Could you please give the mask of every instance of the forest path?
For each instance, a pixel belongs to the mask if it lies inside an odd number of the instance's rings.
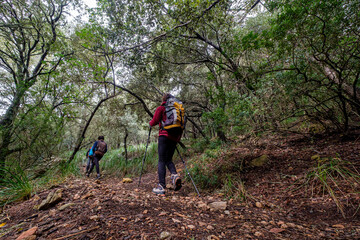
[[[346,159],[358,164],[360,146],[354,140],[340,141],[318,140],[316,144],[296,139],[279,142],[271,140],[263,147],[254,146],[256,155],[268,154],[271,160],[265,167],[250,170],[242,177],[246,182],[247,202],[240,202],[226,199],[222,194],[202,192],[201,198],[198,197],[191,182],[185,181],[183,188],[176,192],[168,190],[165,196],[157,196],[151,192],[157,181],[156,172],[143,175],[140,186],[138,186],[138,178],[133,179],[133,183],[123,183],[122,179],[106,176],[98,181],[94,179],[95,173],[90,177],[69,178],[64,182],[41,192],[26,201],[10,204],[4,208],[0,216],[0,239],[16,239],[19,235],[34,227],[38,229],[31,239],[93,239],[97,240],[124,239],[292,239],[360,239],[360,215],[358,210],[355,215],[347,213],[347,218],[343,218],[334,203],[328,195],[319,194],[310,197],[301,190],[297,192],[288,191],[312,163],[311,157],[314,153],[314,149],[328,155],[339,153]],[[51,194],[56,191],[61,192],[61,200],[57,204],[43,210],[33,209]],[[248,149],[237,147],[231,156],[237,158],[240,152],[245,154]],[[342,200],[358,202],[359,194]],[[181,162],[178,169],[184,181],[185,173]],[[212,207],[213,202],[220,202],[218,210]]]
[[[320,222],[305,222],[292,217],[287,210],[272,206],[253,206],[232,201],[226,201],[226,209],[216,210],[210,207],[212,202],[223,202],[222,195],[208,195],[199,199],[188,182],[179,192],[168,190],[166,196],[158,196],[151,193],[151,189],[155,184],[155,174],[147,174],[143,178],[139,189],[137,179],[132,183],[123,183],[120,179],[112,178],[104,178],[96,181],[90,178],[69,179],[66,183],[41,193],[36,197],[12,207],[6,210],[8,232],[2,239],[16,239],[20,233],[33,227],[37,227],[36,239],[169,239],[166,235],[171,235],[171,239],[305,239],[354,238],[354,228],[349,228],[340,224],[332,226],[325,226]],[[33,207],[45,199],[49,192],[61,188],[63,200],[55,206],[45,210],[34,210]],[[61,211],[60,207],[65,205],[69,206]]]

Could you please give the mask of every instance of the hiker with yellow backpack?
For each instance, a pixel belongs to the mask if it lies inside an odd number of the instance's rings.
[[[185,112],[181,102],[173,96],[168,93],[163,95],[162,99],[162,103],[155,111],[155,113],[152,119],[149,123],[150,127],[152,127],[158,124],[159,126],[158,151],[159,160],[158,163],[158,178],[159,182],[157,187],[153,188],[153,193],[158,194],[165,194],[166,184],[165,180],[166,174],[166,167],[168,168],[171,174],[171,180],[175,191],[178,191],[181,187],[181,179],[172,160],[176,148],[176,144],[180,141],[185,124]]]

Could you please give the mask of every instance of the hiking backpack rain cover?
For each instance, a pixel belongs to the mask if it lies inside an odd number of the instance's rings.
[[[166,120],[161,122],[162,126],[163,129],[167,131],[170,135],[181,135],[185,127],[185,111],[183,107],[183,103],[179,100],[173,96],[170,96],[167,100],[164,106],[165,110]]]

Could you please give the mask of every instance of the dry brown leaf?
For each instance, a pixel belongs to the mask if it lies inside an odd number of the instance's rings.
[[[177,219],[173,218],[171,219],[175,222],[173,223],[181,223],[181,221]]]
[[[182,214],[175,212],[174,213],[174,214],[183,218],[188,219],[188,217]]]
[[[162,212],[157,216],[164,216],[168,214],[169,213],[162,211],[164,212]]]
[[[284,231],[285,231],[285,229],[279,228],[273,228],[269,230],[271,231],[269,232],[276,233],[280,233]]]

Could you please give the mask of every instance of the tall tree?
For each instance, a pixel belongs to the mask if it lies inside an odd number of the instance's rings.
[[[54,49],[62,45],[56,45],[60,33],[59,29],[64,12],[64,8],[69,4],[69,0],[51,0],[37,1],[15,0],[7,0],[2,2],[0,10],[0,67],[4,73],[4,81],[10,82],[11,92],[10,102],[5,112],[0,121],[0,167],[3,167],[7,156],[21,149],[11,147],[11,143],[15,128],[14,123],[18,115],[20,109],[24,103],[24,97],[37,82],[39,77],[52,74],[59,65],[67,53],[57,49],[57,55]]]
[[[360,61],[359,14],[360,2],[355,0],[336,0],[322,1],[318,0],[304,1],[289,1],[285,0],[279,1],[266,1],[274,16],[272,23],[272,30],[264,35],[273,43],[282,63],[282,67],[276,66],[277,70],[283,69],[284,78],[285,82],[280,83],[288,89],[287,95],[291,95],[294,108],[293,112],[302,112],[312,121],[320,123],[325,127],[335,127],[341,131],[347,131],[349,127],[356,125],[360,118]]]

